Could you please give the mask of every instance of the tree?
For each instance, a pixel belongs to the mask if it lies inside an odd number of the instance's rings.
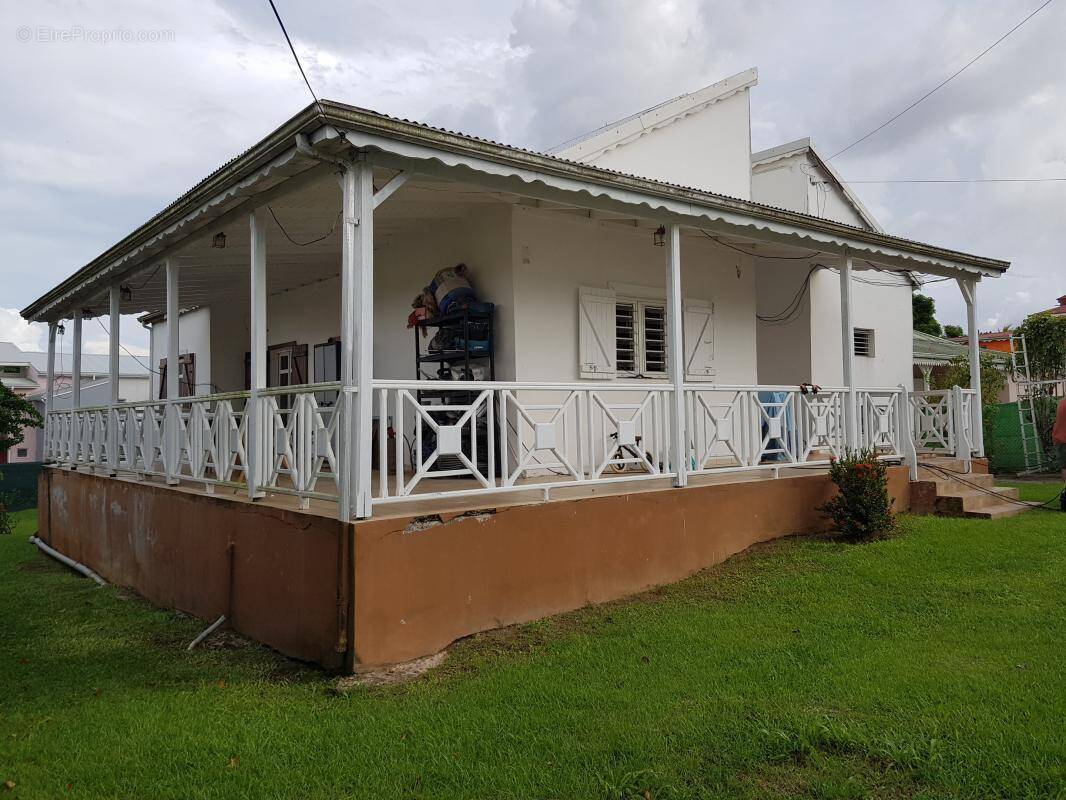
[[[33,405],[4,385],[0,383],[0,452],[4,452],[23,441],[23,428],[28,427],[39,427],[42,423],[41,416]],[[0,493],[0,534],[10,534],[14,529],[6,507],[5,497]]]
[[[19,444],[23,441],[23,429],[27,427],[34,428],[43,425],[41,415],[33,405],[22,397],[16,394],[7,386],[0,384],[0,451],[4,451]]]
[[[945,324],[943,327],[943,335],[947,338],[962,338],[965,334],[963,329],[961,326],[952,324]]]
[[[940,336],[942,332],[941,326],[935,317],[935,302],[932,298],[915,292],[912,296],[912,313],[914,330],[935,336]]]
[[[992,354],[983,351],[980,355],[980,371],[982,402],[982,415],[986,456],[994,460],[992,428],[998,403],[998,396],[1006,384],[1006,374]],[[968,355],[960,355],[953,358],[948,364],[945,370],[934,372],[932,387],[939,390],[950,389],[955,386],[970,387],[970,361]]]
[[[1029,393],[1033,396],[1033,407],[1037,432],[1044,452],[1050,454],[1053,450],[1052,433],[1057,410],[1056,381],[1066,380],[1066,316],[1052,314],[1047,311],[1028,316],[1015,331],[1016,335],[1024,336],[1030,381],[1046,382],[1032,386]],[[1048,460],[1054,463],[1054,458],[1049,455]]]
[[[1054,381],[1066,378],[1066,316],[1041,312],[1029,316],[1017,329],[1015,333],[1024,336],[1031,380],[1038,381]]]

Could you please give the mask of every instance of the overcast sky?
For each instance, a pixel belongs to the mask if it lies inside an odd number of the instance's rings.
[[[809,135],[827,156],[875,127],[974,57],[1041,2],[915,0],[880,2],[732,0],[484,0],[480,2],[303,2],[276,0],[318,95],[527,147],[545,148],[599,125],[756,65],[760,84],[751,91],[753,150]],[[0,337],[32,348],[43,345],[40,331],[22,323],[16,312],[119,239],[206,175],[309,103],[309,97],[265,0],[187,0],[177,3],[0,0],[0,108]],[[847,179],[1066,177],[1066,0],[1057,0],[961,76],[897,122],[833,162]],[[1062,236],[1066,223],[1066,183],[1035,184],[864,184],[853,187],[890,233],[1013,261],[1008,277],[981,283],[979,321],[984,330],[1019,321],[1066,292]],[[963,304],[954,283],[931,284],[941,322],[963,322]],[[86,328],[87,350],[106,352],[103,329]],[[99,41],[115,29],[149,42]],[[133,331],[122,341],[143,350],[145,336]]]

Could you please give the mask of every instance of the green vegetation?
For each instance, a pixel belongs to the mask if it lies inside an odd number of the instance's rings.
[[[935,316],[935,301],[931,297],[915,292],[912,296],[912,310],[913,326],[915,330],[934,336],[942,336],[942,328]]]
[[[761,548],[681,583],[637,598],[460,642],[443,666],[409,685],[336,693],[330,678],[229,637],[227,646],[187,652],[183,649],[204,623],[155,609],[116,588],[98,588],[38,554],[25,540],[36,524],[31,514],[19,514],[19,535],[0,538],[0,780],[16,784],[0,797],[246,798],[674,797],[1063,797],[1066,792],[1066,665],[1061,654],[1066,635],[1066,527],[1059,513],[1034,511],[998,522],[902,517],[900,535],[862,546],[827,538],[789,539]],[[1025,484],[1025,494],[1050,498],[1057,488]]]

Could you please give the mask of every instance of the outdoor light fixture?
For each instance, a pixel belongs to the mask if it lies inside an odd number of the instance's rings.
[[[124,284],[120,286],[120,297],[122,301],[127,302],[132,300],[132,289],[128,285]]]
[[[661,225],[654,231],[653,238],[654,246],[659,247],[665,246],[666,231],[665,226]]]
[[[212,242],[212,247],[218,249],[224,249],[226,246],[226,236],[224,232],[219,232],[213,237]]]

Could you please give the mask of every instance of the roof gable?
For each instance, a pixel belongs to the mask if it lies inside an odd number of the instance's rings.
[[[551,148],[547,153],[570,160],[584,162],[691,115],[698,113],[718,102],[726,99],[757,84],[758,76],[756,68],[751,68],[691,93],[685,94],[623,118]]]
[[[807,156],[813,166],[825,175],[827,182],[831,183],[839,192],[841,199],[853,210],[869,229],[884,234],[884,229],[851,188],[840,176],[828,160],[823,160],[809,136],[768,149],[754,153],[751,157],[752,170],[798,156]]]

